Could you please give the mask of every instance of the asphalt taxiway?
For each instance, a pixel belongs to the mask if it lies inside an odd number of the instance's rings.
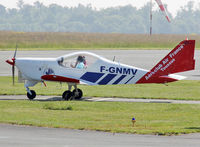
[[[187,147],[191,146],[192,147],[199,147],[200,142],[199,137],[200,139],[200,134],[191,134],[176,136],[167,136],[145,135],[126,134],[114,133],[116,134],[111,133],[92,131],[76,130],[56,128],[45,128],[41,127],[23,126],[0,124],[0,146],[5,147]]]

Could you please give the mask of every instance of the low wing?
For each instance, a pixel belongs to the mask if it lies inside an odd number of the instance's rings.
[[[80,81],[76,79],[66,77],[55,75],[43,75],[41,78],[41,79],[49,81],[63,82],[76,83],[80,83]]]

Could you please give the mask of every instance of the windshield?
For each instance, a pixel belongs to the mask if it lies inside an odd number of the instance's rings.
[[[79,53],[80,54],[75,54],[70,56],[69,54],[69,56],[65,56],[59,57],[57,61],[59,65],[63,67],[70,68],[85,69],[94,64],[98,59],[98,58],[89,54]]]

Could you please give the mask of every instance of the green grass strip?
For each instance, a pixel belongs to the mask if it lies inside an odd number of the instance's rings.
[[[44,127],[65,128],[85,130],[93,130],[110,132],[117,133],[128,133],[147,134],[170,135],[175,135],[189,133],[193,133],[200,132],[200,124],[199,126],[200,118],[200,105],[178,104],[160,104],[138,103],[112,102],[90,102],[72,101],[68,102],[64,101],[56,101],[52,102],[48,101],[44,102],[44,101],[15,100],[10,100],[8,101],[0,101],[0,123],[6,123],[22,125],[30,125]],[[132,117],[136,117],[136,122],[134,128],[132,125]],[[55,109],[49,109],[49,107],[57,108]],[[69,109],[62,109],[64,108],[71,108]]]

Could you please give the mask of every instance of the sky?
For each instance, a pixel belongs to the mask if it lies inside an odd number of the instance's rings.
[[[135,7],[139,8],[146,4],[146,3],[150,1],[151,0],[23,0],[25,4],[30,4],[32,5],[35,1],[39,1],[48,6],[50,4],[55,3],[59,5],[71,7],[74,7],[78,5],[79,4],[87,5],[91,3],[92,7],[99,9],[103,8],[119,6],[122,6],[130,4]],[[189,2],[190,0],[162,0],[163,4],[167,4],[168,6],[168,11],[174,16],[175,16],[178,10]],[[17,8],[17,4],[16,4],[18,0],[1,0],[0,3],[2,5],[3,5],[8,8]],[[191,0],[194,1],[195,2],[197,7],[200,6],[196,4],[200,3],[200,0]],[[157,5],[155,5],[155,8],[157,8]],[[153,0],[154,2],[155,4],[155,0]]]

